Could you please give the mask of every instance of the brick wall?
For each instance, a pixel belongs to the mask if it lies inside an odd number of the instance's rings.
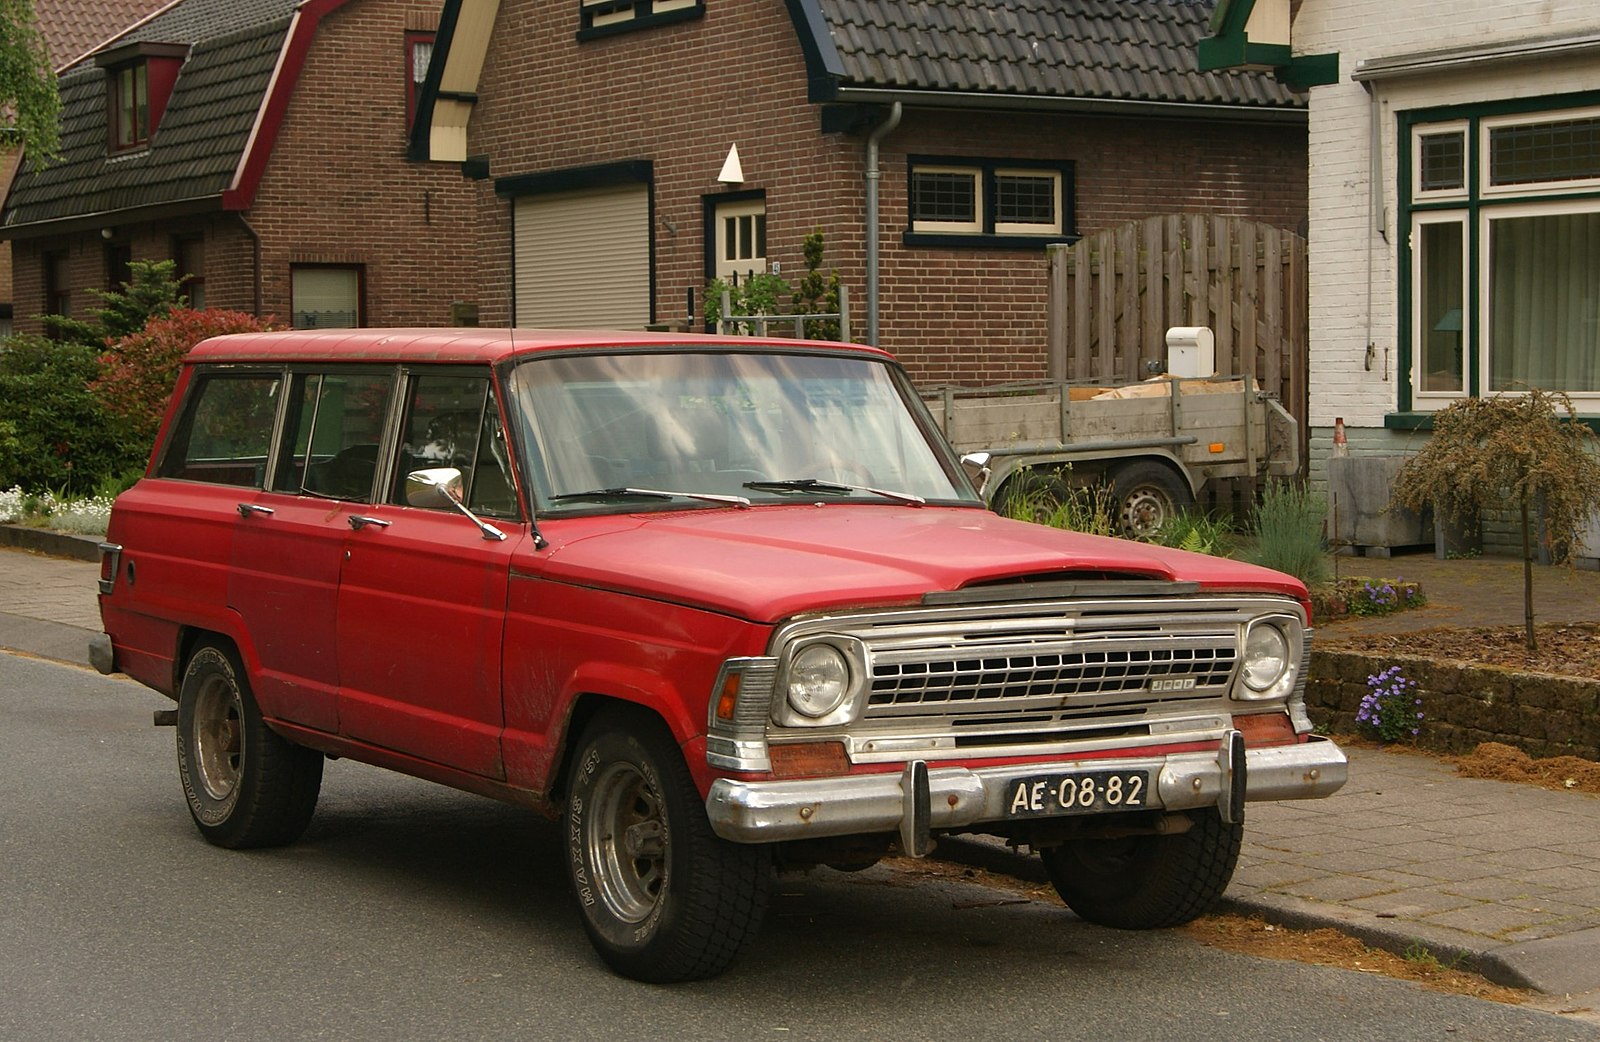
[[[1398,408],[1397,253],[1409,239],[1409,229],[1397,226],[1398,114],[1412,109],[1600,89],[1593,59],[1536,59],[1527,62],[1474,65],[1470,70],[1383,81],[1370,93],[1350,76],[1361,61],[1418,53],[1595,32],[1600,22],[1591,0],[1463,0],[1450,4],[1445,18],[1439,5],[1390,3],[1385,0],[1306,0],[1297,10],[1292,40],[1296,54],[1340,53],[1340,78],[1310,91],[1310,301],[1311,425],[1327,427],[1340,415],[1350,427],[1381,427],[1384,414]],[[1366,347],[1374,345],[1374,365],[1366,367]],[[1374,119],[1379,153],[1373,155]]]
[[[1600,760],[1600,682],[1406,657],[1379,659],[1353,652],[1315,652],[1312,657],[1306,697],[1312,719],[1337,733],[1359,733],[1355,716],[1369,688],[1368,677],[1398,664],[1404,676],[1416,682],[1424,717],[1416,743],[1424,748],[1453,753],[1469,752],[1482,742],[1494,741],[1512,745],[1535,757],[1571,755]]]
[[[715,4],[698,20],[579,43],[576,4],[522,0],[502,4],[469,133],[469,154],[489,154],[495,178],[639,159],[653,161],[655,320],[680,319],[691,288],[699,301],[704,282],[703,199],[724,189],[715,181],[730,144],[738,143],[746,184],[767,194],[769,256],[791,278],[804,270],[800,244],[814,226],[828,237],[824,266],[838,269],[852,296],[856,336],[865,338],[864,136],[822,135],[819,108],[806,100],[804,65],[793,26],[780,3]],[[900,355],[919,380],[981,382],[1043,377],[1045,370],[1045,262],[1042,250],[907,248],[900,239],[906,226],[906,153],[1067,160],[1076,163],[1078,229],[1086,232],[1156,213],[1199,211],[1244,216],[1298,229],[1305,218],[1305,129],[1095,117],[911,111],[881,146],[881,345]],[[506,322],[510,306],[510,207],[485,181],[477,199],[486,324]]]

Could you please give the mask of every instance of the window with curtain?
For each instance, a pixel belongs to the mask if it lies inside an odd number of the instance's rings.
[[[1557,108],[1548,101],[1517,103],[1523,112],[1452,110],[1410,118],[1411,150],[1407,176],[1411,234],[1407,271],[1411,309],[1409,390],[1416,408],[1435,409],[1462,395],[1510,394],[1536,387],[1590,399],[1589,412],[1600,402],[1600,108]]]
[[[294,267],[291,272],[292,312],[292,327],[299,329],[355,327],[361,325],[361,270],[356,267],[319,267]]]

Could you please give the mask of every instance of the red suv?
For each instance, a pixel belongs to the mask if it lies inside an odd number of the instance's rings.
[[[562,816],[571,878],[591,940],[616,972],[652,982],[700,978],[725,970],[759,928],[774,866],[863,865],[891,852],[921,857],[945,833],[991,833],[1038,850],[1063,899],[1086,920],[1132,929],[1177,924],[1204,912],[1222,893],[1235,868],[1245,801],[1325,797],[1345,781],[1344,754],[1312,731],[1301,701],[1310,637],[1307,592],[1297,579],[1241,563],[1003,519],[990,513],[892,357],[864,346],[742,338],[475,330],[365,330],[240,335],[203,342],[188,357],[147,476],[117,501],[103,553],[97,667],[122,671],[176,700],[178,768],[191,814],[205,839],[228,848],[290,843],[306,828],[318,796],[324,755],[345,756]]]

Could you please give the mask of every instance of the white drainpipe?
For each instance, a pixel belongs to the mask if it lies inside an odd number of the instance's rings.
[[[869,135],[866,145],[865,247],[866,257],[868,343],[873,346],[879,345],[879,179],[879,142],[897,127],[902,117],[902,103],[897,101],[892,104],[889,117]]]

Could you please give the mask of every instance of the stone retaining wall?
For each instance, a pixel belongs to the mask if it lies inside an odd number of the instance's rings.
[[[1306,697],[1311,720],[1335,733],[1362,734],[1354,718],[1368,689],[1368,677],[1390,666],[1399,666],[1404,676],[1415,681],[1425,717],[1416,744],[1421,748],[1450,753],[1468,753],[1481,742],[1496,741],[1518,748],[1535,758],[1572,755],[1600,761],[1600,681],[1526,673],[1495,667],[1466,666],[1460,663],[1389,655],[1379,659],[1358,653],[1313,651]]]

